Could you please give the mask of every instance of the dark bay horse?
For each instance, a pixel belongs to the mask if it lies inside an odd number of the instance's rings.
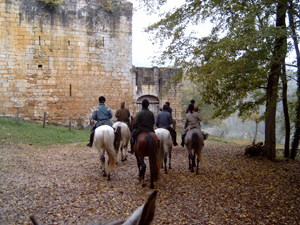
[[[185,145],[187,146],[189,157],[189,170],[190,168],[191,172],[194,172],[195,160],[197,155],[196,175],[197,174],[198,176],[199,166],[199,160],[203,165],[202,158],[202,153],[201,155],[202,148],[204,144],[204,137],[202,131],[199,129],[195,128],[188,131],[187,131],[185,139]]]
[[[139,178],[140,180],[144,180],[144,176],[146,171],[146,165],[144,159],[144,157],[149,156],[150,171],[150,175],[151,181],[150,188],[153,189],[154,187],[154,182],[158,180],[159,178],[160,167],[161,163],[160,154],[158,146],[158,137],[154,134],[156,133],[143,131],[137,137],[135,143],[133,147],[137,160],[137,162],[139,170]]]

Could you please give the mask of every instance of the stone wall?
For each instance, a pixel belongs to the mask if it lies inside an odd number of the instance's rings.
[[[182,86],[182,82],[172,82],[174,77],[181,72],[180,69],[168,68],[161,68],[155,67],[151,68],[143,67],[134,68],[136,79],[136,89],[137,111],[141,110],[141,101],[146,97],[150,102],[149,108],[153,111],[155,115],[159,112],[158,106],[162,108],[166,101],[170,102],[170,106],[173,110],[172,115],[176,122],[176,127],[180,130],[182,128],[181,123],[181,104],[182,92],[181,90]]]
[[[18,107],[21,119],[42,120],[45,111],[47,115],[47,122],[67,125],[71,116],[73,121],[81,121],[86,124],[91,113],[91,109],[98,105],[98,97],[103,94],[107,100],[107,104],[115,111],[119,106],[121,100],[126,100],[126,106],[133,110],[135,106],[135,76],[132,72],[132,4],[126,1],[114,8],[113,12],[106,10],[99,0],[65,0],[56,11],[43,7],[43,3],[36,0],[0,0],[0,116],[15,116]]]

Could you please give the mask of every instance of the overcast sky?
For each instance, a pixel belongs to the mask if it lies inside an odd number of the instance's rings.
[[[160,50],[158,44],[153,45],[149,38],[149,34],[142,30],[160,19],[157,15],[148,16],[146,12],[142,9],[137,9],[139,5],[138,0],[127,0],[133,3],[134,11],[133,9],[132,28],[132,37],[133,65],[137,67],[149,67],[156,66],[151,63],[153,56],[157,55],[156,53]],[[210,32],[211,25],[201,25],[196,28],[201,32],[201,36],[204,35],[208,35]],[[173,0],[163,8],[168,10],[174,7],[174,6],[183,4],[186,0]]]
[[[127,0],[133,3],[134,8],[132,22],[132,48],[133,54],[132,58],[133,62],[133,65],[137,67],[151,67],[153,66],[151,62],[152,61],[150,57],[153,57],[157,49],[157,46],[152,45],[152,44],[149,40],[149,36],[147,33],[143,32],[144,27],[145,28],[153,22],[158,20],[158,17],[155,16],[149,17],[143,9],[135,10],[138,6],[138,2],[135,0]]]

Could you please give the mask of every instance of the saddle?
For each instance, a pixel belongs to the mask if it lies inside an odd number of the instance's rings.
[[[166,127],[159,127],[167,130],[169,129]]]

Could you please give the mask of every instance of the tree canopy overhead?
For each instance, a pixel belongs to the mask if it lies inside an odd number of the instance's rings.
[[[214,117],[225,118],[236,112],[244,118],[258,111],[261,105],[266,105],[266,129],[271,130],[275,129],[275,114],[278,97],[278,83],[282,68],[285,67],[284,59],[293,45],[285,40],[293,33],[290,27],[285,25],[285,15],[287,11],[292,17],[297,19],[295,32],[299,31],[299,1],[292,1],[280,0],[276,1],[264,0],[185,0],[182,5],[173,8],[169,11],[162,14],[161,20],[148,27],[146,31],[151,34],[153,40],[166,47],[162,53],[157,59],[158,63],[163,64],[170,62],[176,66],[183,68],[184,73],[180,76],[202,86],[201,93],[205,102],[214,106]],[[169,1],[166,0],[138,0],[150,10],[156,11]],[[211,33],[207,36],[202,36],[200,27],[204,21],[210,21],[212,25]],[[268,140],[273,139],[274,132],[272,132]]]

